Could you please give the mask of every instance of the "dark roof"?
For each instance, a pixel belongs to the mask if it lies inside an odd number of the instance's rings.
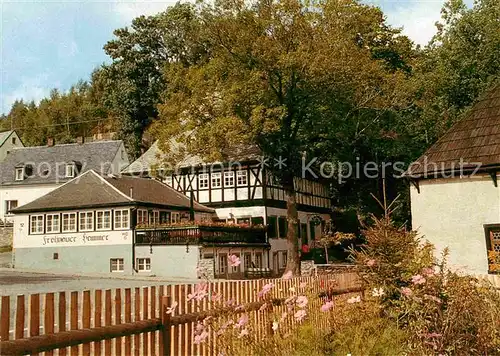
[[[161,150],[158,145],[158,141],[156,141],[146,152],[122,171],[123,174],[145,173],[149,172],[155,167],[159,168],[163,166],[162,162],[168,162],[168,155]],[[246,162],[258,160],[262,155],[262,154],[259,148],[255,146],[248,146],[240,145],[226,151],[223,155],[228,157],[228,161],[235,162]],[[217,164],[222,162],[204,162],[201,157],[186,153],[184,157],[175,165],[174,169],[179,169],[202,165],[213,164]],[[175,140],[171,140],[170,149],[173,154],[177,154],[184,147]]]
[[[188,210],[190,206],[189,198],[164,184],[153,179],[129,177],[103,178],[92,169],[71,180],[45,195],[29,203],[12,210],[15,213],[62,210],[105,207],[115,206],[149,204],[173,208],[180,208]],[[194,202],[195,211],[213,212],[214,210]]]
[[[0,163],[0,183],[4,185],[9,184],[22,185],[38,183],[46,183],[65,182],[72,178],[65,178],[65,167],[66,163],[76,162],[81,165],[81,173],[91,169],[103,174],[109,174],[112,168],[111,165],[123,141],[115,140],[109,141],[97,141],[80,144],[76,143],[72,144],[64,144],[49,146],[26,147],[13,149],[7,156],[4,161]],[[32,175],[21,181],[15,181],[15,168],[24,165],[31,165],[32,169]]]
[[[434,176],[447,172],[454,172],[472,170],[478,167],[482,170],[500,167],[500,83],[498,83],[485,93],[469,111],[464,119],[458,122],[417,160],[409,168],[405,175],[415,178],[420,178]]]

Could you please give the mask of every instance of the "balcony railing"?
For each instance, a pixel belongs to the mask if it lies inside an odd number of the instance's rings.
[[[253,227],[248,228],[225,226],[185,226],[183,227],[160,227],[156,228],[140,227],[136,228],[136,244],[176,245],[193,244],[201,244],[205,245],[218,244],[267,244],[265,230],[266,229]]]

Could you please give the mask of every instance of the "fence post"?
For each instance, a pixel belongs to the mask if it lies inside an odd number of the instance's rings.
[[[162,341],[160,345],[160,354],[166,356],[170,356],[171,352],[171,329],[170,320],[171,314],[167,313],[167,309],[171,304],[171,296],[169,295],[162,298],[161,312],[162,326]]]

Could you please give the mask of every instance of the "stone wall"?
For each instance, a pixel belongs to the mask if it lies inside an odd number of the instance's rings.
[[[10,246],[12,245],[13,233],[13,227],[0,227],[0,247],[6,246]]]
[[[214,259],[212,258],[204,258],[199,260],[198,261],[197,272],[199,280],[200,279],[205,279],[212,280],[215,278],[214,263]]]
[[[313,260],[304,260],[306,261],[301,261],[301,276],[314,276],[315,272],[315,265]]]

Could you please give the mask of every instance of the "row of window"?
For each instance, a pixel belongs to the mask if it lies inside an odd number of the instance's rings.
[[[263,252],[255,252],[252,259],[252,253],[243,253],[243,257],[242,264],[238,266],[229,268],[228,263],[228,255],[224,253],[218,254],[218,263],[217,268],[218,274],[224,274],[227,272],[232,273],[236,273],[241,271],[240,267],[242,266],[245,270],[252,268],[263,268]],[[209,254],[205,254],[203,258],[213,258],[213,255]],[[240,257],[240,253],[233,253],[238,257]]]
[[[151,270],[151,259],[149,258],[137,258],[136,261],[136,267],[137,271],[142,272],[150,272]],[[110,259],[110,271],[113,272],[123,272],[124,270],[124,259],[122,258],[114,258]]]
[[[236,182],[236,186],[247,186],[248,182],[248,171],[236,171],[236,179],[234,171],[229,171],[227,172],[214,172],[210,174],[206,173],[198,175],[198,188],[200,189],[209,188],[209,183],[211,183],[211,188],[222,188],[223,186],[226,188],[234,187]],[[173,178],[170,176],[166,178],[166,184],[173,187]]]
[[[17,181],[21,181],[32,174],[32,170],[31,166],[24,166],[22,167],[17,167],[15,170],[15,180]],[[76,173],[76,167],[75,163],[70,163],[65,165],[65,177],[67,178],[71,178],[75,177]],[[44,176],[48,175],[49,171],[47,168],[45,171],[41,172],[41,175]]]
[[[174,212],[155,210],[137,209],[137,224],[148,224],[152,225],[174,223],[181,222],[183,216],[178,212]]]
[[[267,233],[269,238],[286,238],[288,230],[288,224],[286,216],[269,216],[267,225],[268,227]],[[303,242],[307,243],[307,233],[308,223],[301,223],[299,229],[299,235]],[[310,236],[311,240],[315,240],[316,230],[316,225],[309,223]]]
[[[128,229],[130,225],[129,212],[128,208],[123,210],[110,210],[81,212],[65,213],[33,215],[30,216],[30,234],[56,233],[65,232],[75,232],[80,231],[84,232],[98,230],[96,231],[112,230],[112,215],[113,217],[114,229]]]

